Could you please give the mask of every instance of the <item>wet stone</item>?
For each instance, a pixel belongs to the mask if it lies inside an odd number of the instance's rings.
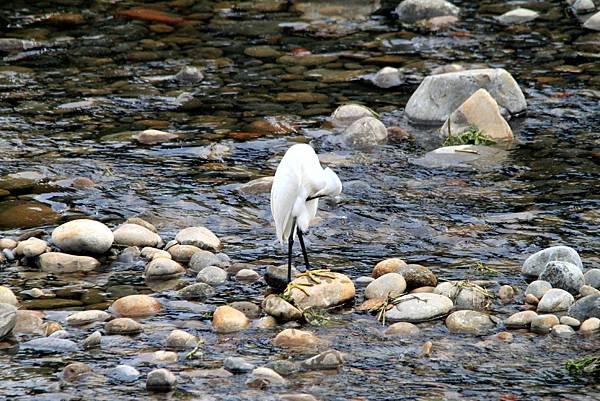
[[[411,323],[407,322],[398,322],[391,325],[385,330],[384,335],[389,336],[407,338],[416,336],[420,333],[420,329],[415,325]]]
[[[435,149],[418,158],[412,159],[412,163],[428,168],[451,168],[471,170],[474,169],[484,171],[489,170],[503,163],[508,154],[506,150],[496,147],[476,145],[456,145],[454,146],[447,146]]]
[[[401,85],[402,84],[402,80],[400,76],[400,72],[397,68],[391,67],[384,67],[375,74],[371,79],[373,83],[377,86],[381,88],[389,88]]]
[[[525,328],[529,327],[533,319],[538,316],[536,312],[532,311],[521,311],[523,312],[518,312],[508,317],[504,322],[507,327],[516,329],[519,328]]]
[[[583,333],[590,333],[595,332],[600,330],[600,318],[594,317],[590,318],[589,318],[582,322],[579,330]]]
[[[375,113],[370,109],[364,106],[356,104],[346,104],[338,107],[332,114],[330,118],[331,122],[334,127],[344,128],[349,126],[356,121],[364,117],[375,117]]]
[[[139,217],[131,217],[126,220],[124,224],[133,224],[144,227],[145,228],[155,233],[157,233],[158,232],[155,226],[149,222]]]
[[[67,317],[66,321],[68,325],[75,326],[85,325],[96,322],[102,322],[107,320],[112,316],[106,312],[99,310],[87,310],[85,311],[77,312]]]
[[[285,379],[277,373],[271,369],[264,367],[258,367],[251,372],[251,378],[257,379],[266,381],[268,385],[283,385],[287,383]]]
[[[430,269],[424,266],[416,264],[410,264],[399,267],[396,272],[402,275],[406,281],[407,289],[412,289],[422,287],[426,287],[430,286],[435,287],[438,282],[437,278]]]
[[[463,310],[481,310],[486,308],[489,302],[485,295],[474,287],[462,286],[460,282],[445,282],[440,284],[435,288],[434,293],[448,297],[452,300],[456,309]]]
[[[353,282],[345,275],[340,273],[328,272],[328,274],[335,278],[323,277],[319,277],[320,283],[314,283],[309,277],[305,276],[294,279],[293,283],[298,284],[303,287],[304,292],[294,287],[290,292],[290,296],[297,307],[303,310],[311,307],[318,308],[326,308],[343,304],[353,299],[355,295],[355,288]],[[311,284],[310,286],[302,285],[303,284]]]
[[[173,373],[166,369],[155,369],[148,374],[146,382],[146,390],[153,392],[169,392],[175,389],[177,381],[176,377]]]
[[[557,337],[565,338],[574,335],[575,333],[574,329],[568,325],[558,324],[553,327],[551,331],[551,334]]]
[[[111,247],[114,240],[114,236],[111,230],[105,225],[99,222],[87,219],[78,219],[66,223],[56,228],[52,233],[52,242],[64,252],[71,252],[77,254],[103,254]]]
[[[180,349],[184,349],[193,348],[197,345],[198,341],[197,337],[185,331],[176,329],[171,332],[166,339],[166,346],[170,348]]]
[[[580,267],[568,262],[560,261],[551,261],[546,264],[539,277],[542,280],[548,281],[554,288],[559,288],[567,291],[574,295],[579,293],[580,287],[584,285],[584,278]]]
[[[274,317],[278,320],[284,322],[298,320],[302,318],[302,312],[291,304],[285,300],[274,294],[270,294],[272,295],[267,296],[263,302],[262,306],[266,313]]]
[[[368,147],[384,143],[387,141],[388,133],[384,124],[376,118],[372,117],[364,117],[355,121],[349,126],[345,130],[342,135],[342,140],[347,146],[360,148],[364,147]]]
[[[546,292],[539,302],[537,308],[538,313],[543,313],[563,311],[567,310],[574,302],[574,298],[571,294],[564,290],[556,288],[553,288]]]
[[[505,285],[501,286],[498,292],[498,297],[504,305],[505,304],[509,303],[514,299],[515,295],[515,291],[513,287],[508,285]]]
[[[213,266],[207,266],[198,272],[196,277],[196,281],[207,284],[212,285],[218,285],[224,283],[227,279],[227,272],[219,267]]]
[[[288,283],[287,278],[288,270],[286,265],[281,265],[277,266],[268,266],[265,273],[264,278],[268,285],[278,291],[282,291],[286,288]],[[292,270],[291,274],[293,280],[300,272],[296,268],[292,266]]]
[[[199,272],[208,266],[227,267],[229,264],[210,251],[203,250],[195,253],[191,257],[189,263],[189,267],[192,271]]]
[[[415,294],[409,294],[404,296],[399,299],[399,303],[391,309],[386,312],[386,320],[390,322],[404,321],[413,323],[435,319],[446,315],[453,307],[453,303],[451,299],[445,296],[431,293],[419,293]]]
[[[600,318],[600,295],[591,295],[579,299],[570,307],[568,311],[568,315],[582,321],[592,317]]]
[[[0,339],[8,336],[13,330],[17,322],[17,309],[13,305],[2,303],[0,303]]]
[[[356,287],[365,287],[369,285],[370,283],[374,281],[374,278],[367,276],[359,276],[354,282]]]
[[[0,238],[0,249],[13,249],[17,247],[18,243],[17,241],[9,238]]]
[[[531,322],[531,331],[537,333],[542,334],[546,334],[550,332],[553,327],[559,324],[559,320],[557,316],[550,314],[544,315],[539,315],[533,318]]]
[[[541,280],[535,280],[529,284],[525,292],[525,295],[531,294],[535,296],[537,299],[541,299],[546,292],[552,288],[552,286],[549,282]]]
[[[111,312],[118,316],[127,317],[141,317],[154,315],[162,311],[162,304],[156,299],[146,295],[130,295],[117,299],[110,307]]]
[[[367,299],[392,297],[396,297],[402,294],[406,288],[406,283],[402,275],[397,273],[388,273],[376,279],[365,288],[365,298]]]
[[[105,330],[107,334],[112,335],[119,334],[124,335],[137,334],[141,332],[142,328],[141,324],[134,320],[130,318],[117,318],[110,321],[105,324]]]
[[[204,283],[197,283],[184,287],[177,291],[178,296],[185,299],[192,300],[200,300],[205,299],[213,295],[215,292],[214,288],[208,284]]]
[[[448,1],[442,0],[404,0],[394,9],[399,21],[407,23],[412,23],[417,21],[434,17],[451,15],[455,16],[459,14],[460,9]]]
[[[0,286],[0,303],[3,303],[15,306],[19,303],[15,295],[11,289],[5,286]]]
[[[590,269],[584,274],[584,278],[585,284],[590,286],[596,289],[600,289],[600,269],[595,268],[597,269]]]
[[[102,335],[100,331],[95,331],[87,337],[81,342],[81,345],[83,349],[88,349],[95,348],[100,346],[101,342]]]
[[[524,301],[526,304],[533,305],[538,305],[539,301],[539,300],[535,295],[531,294],[527,294],[524,299]]]
[[[70,364],[65,367],[61,373],[61,378],[68,382],[73,382],[77,380],[86,375],[88,375],[93,372],[92,368],[88,365],[80,362],[76,362]]]
[[[153,260],[154,259],[163,258],[172,259],[172,257],[170,253],[166,251],[159,249],[151,247],[144,247],[141,251],[141,256],[147,259]]]
[[[574,328],[578,328],[581,324],[582,323],[578,320],[569,316],[568,316],[564,315],[566,316],[561,316],[559,320],[560,322],[560,324],[562,324],[570,326]]]
[[[53,337],[44,337],[42,338],[37,338],[23,343],[19,346],[23,350],[28,350],[36,352],[45,353],[55,353],[60,354],[70,352],[74,352],[79,350],[79,346],[74,342],[70,340]]]
[[[230,333],[246,329],[249,325],[249,320],[243,313],[229,306],[220,306],[214,311],[212,323],[214,329],[219,333]]]
[[[175,261],[170,259],[164,258],[159,258],[151,260],[145,268],[145,276],[147,280],[166,280],[174,278],[185,274],[186,270],[182,265]]]
[[[583,268],[581,260],[577,252],[572,248],[565,246],[554,246],[537,252],[526,259],[522,267],[522,274],[527,277],[532,277],[536,280],[550,261],[562,261],[571,263],[577,266],[583,271]]]
[[[50,252],[40,255],[39,261],[40,269],[45,272],[56,273],[68,273],[87,272],[92,271],[100,267],[100,262],[94,258],[89,256],[80,256],[57,252]]]
[[[193,255],[201,250],[201,249],[192,245],[175,245],[170,247],[169,247],[168,251],[172,258],[176,261],[183,263],[188,263]]]
[[[495,18],[502,24],[508,25],[515,24],[520,24],[529,22],[535,20],[539,16],[538,12],[528,9],[519,7],[513,10],[507,12]]]
[[[272,342],[274,346],[285,348],[296,348],[313,347],[318,343],[318,339],[311,333],[306,331],[294,329],[285,329],[276,335]]]
[[[446,320],[446,325],[451,332],[455,333],[484,334],[488,333],[496,328],[497,324],[496,320],[489,315],[484,313],[471,310],[459,310],[449,315]]]
[[[582,285],[579,291],[579,295],[583,297],[590,295],[600,295],[600,290],[597,289],[588,285]]]
[[[200,82],[204,79],[204,75],[201,70],[197,67],[191,66],[184,66],[178,73],[173,76],[174,80],[179,82],[182,84],[195,84]]]
[[[252,282],[256,281],[260,279],[260,275],[255,271],[251,269],[241,269],[236,273],[235,278],[238,281]]]
[[[259,317],[261,313],[261,307],[251,302],[247,301],[237,301],[229,304],[232,308],[234,308],[245,314],[248,319],[255,319]]]
[[[223,363],[223,367],[230,372],[235,373],[246,373],[250,372],[255,369],[255,366],[241,358],[237,357],[227,357]]]
[[[23,310],[17,310],[17,319],[15,327],[14,325],[13,333],[17,335],[20,334],[27,334],[44,335],[44,324],[42,320],[43,314],[37,311]]]
[[[205,227],[190,227],[182,230],[176,235],[175,240],[182,245],[193,245],[201,249],[212,251],[218,251],[221,247],[221,242],[214,233]]]
[[[307,359],[303,361],[301,365],[303,369],[310,370],[320,370],[337,369],[344,364],[344,359],[342,353],[336,350],[328,350],[317,355]]]
[[[143,247],[147,246],[151,247],[155,247],[162,243],[162,240],[159,235],[145,227],[135,224],[126,223],[114,230],[114,242],[117,244],[131,246]]]
[[[119,365],[109,370],[105,373],[109,378],[115,381],[129,383],[137,381],[140,375],[140,372],[132,366],[128,365]]]
[[[48,246],[47,242],[34,237],[33,237],[23,241],[19,242],[17,247],[15,249],[15,255],[21,255],[27,257],[33,257],[38,256],[45,252],[46,252]]]

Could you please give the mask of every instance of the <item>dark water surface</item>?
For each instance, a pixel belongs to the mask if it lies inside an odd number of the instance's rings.
[[[240,193],[238,184],[272,174],[283,152],[294,142],[310,142],[342,179],[345,188],[339,203],[322,202],[320,223],[310,230],[309,243],[315,264],[335,268],[354,278],[369,274],[376,261],[394,256],[427,266],[443,279],[490,279],[472,267],[479,261],[500,271],[492,280],[525,288],[519,269],[526,256],[548,246],[562,244],[578,249],[586,268],[600,267],[600,168],[600,62],[600,34],[585,32],[563,1],[525,2],[456,2],[463,10],[463,19],[450,30],[431,32],[424,28],[404,28],[394,22],[391,11],[395,4],[363,1],[230,2],[178,0],[154,3],[150,6],[179,16],[188,22],[164,24],[121,17],[116,12],[144,4],[132,1],[10,1],[0,4],[1,37],[36,41],[28,50],[0,50],[0,176],[29,170],[43,175],[43,182],[16,192],[20,199],[0,194],[1,236],[17,236],[30,227],[50,228],[76,216],[88,216],[114,227],[127,217],[140,216],[155,224],[163,238],[171,240],[180,228],[205,224],[221,238],[232,261],[253,263],[261,274],[266,265],[283,262],[284,254],[275,242],[267,195]],[[348,309],[340,313],[341,327],[308,327],[349,357],[342,371],[302,373],[292,376],[288,387],[257,390],[245,386],[246,377],[189,377],[185,372],[220,367],[223,357],[239,355],[258,365],[279,359],[301,360],[308,355],[287,354],[269,344],[276,331],[251,330],[226,336],[215,335],[205,314],[170,303],[172,293],[162,292],[167,312],[146,321],[144,334],[124,340],[111,340],[102,350],[46,357],[21,352],[0,355],[0,396],[9,399],[197,399],[202,400],[273,399],[282,392],[307,392],[328,400],[416,399],[421,400],[600,400],[600,387],[568,377],[562,361],[598,350],[599,336],[563,339],[516,331],[512,342],[448,333],[441,321],[421,325],[423,335],[410,341],[385,338],[375,318]],[[506,68],[518,81],[528,100],[528,115],[511,122],[517,141],[504,165],[484,172],[423,168],[409,162],[429,150],[419,139],[424,131],[406,124],[402,108],[421,80],[436,67],[450,63]],[[147,394],[142,379],[134,385],[117,385],[100,376],[60,388],[58,374],[67,362],[81,361],[101,370],[131,362],[145,375],[153,366],[136,359],[139,354],[162,349],[164,336],[175,327],[191,327],[206,340],[204,360],[168,366],[181,378],[176,394],[164,397]],[[380,113],[385,125],[405,128],[416,141],[392,136],[388,144],[366,152],[344,149],[325,121],[338,105],[350,102],[362,103]],[[0,283],[16,289],[74,287],[105,290],[117,284],[132,285],[144,293],[141,265],[113,264],[100,273],[75,277],[52,277],[16,266],[2,272]],[[235,300],[262,301],[263,281],[251,285],[229,284],[205,308]],[[540,11],[543,17],[525,26],[502,27],[492,18],[518,5]],[[363,77],[387,65],[401,68],[405,82],[397,87],[382,90]],[[150,128],[179,133],[182,139],[161,145],[141,145],[129,139],[132,132]],[[206,78],[198,84],[164,79],[188,64],[201,67]],[[28,222],[12,208],[25,202],[50,208],[43,220]],[[302,66],[295,54],[306,51],[328,56]],[[491,310],[503,318],[520,309],[519,305],[494,305]],[[60,180],[88,177],[97,185],[80,189]],[[419,358],[421,343],[433,341],[432,358]],[[263,128],[265,119],[288,128],[272,133]],[[267,57],[257,57],[251,46],[269,46]],[[50,13],[77,13],[70,20],[49,18]],[[70,329],[79,340],[94,330]],[[67,313],[49,312],[48,319],[61,320]]]

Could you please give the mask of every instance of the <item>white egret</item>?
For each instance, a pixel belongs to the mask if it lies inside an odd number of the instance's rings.
[[[310,272],[310,267],[305,245],[303,239],[303,233],[307,232],[310,221],[316,215],[318,204],[318,199],[325,196],[335,196],[341,194],[342,184],[337,175],[329,168],[323,169],[313,148],[306,144],[296,144],[289,148],[278,165],[273,182],[271,192],[271,210],[275,222],[277,238],[283,246],[288,242],[288,284],[291,280],[292,250],[294,239],[297,235],[300,243],[305,263],[307,274],[316,281]]]

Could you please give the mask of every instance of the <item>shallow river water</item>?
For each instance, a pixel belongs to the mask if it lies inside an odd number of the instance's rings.
[[[563,1],[455,2],[462,10],[462,20],[448,30],[432,31],[424,27],[403,27],[393,19],[394,2],[338,1],[249,2],[176,0],[143,4],[130,1],[65,0],[57,1],[9,1],[0,3],[0,37],[23,39],[29,48],[0,47],[0,176],[18,172],[36,172],[40,181],[5,194],[0,190],[0,236],[16,237],[32,227],[47,230],[78,216],[88,216],[114,227],[128,217],[139,216],[153,223],[167,242],[183,227],[202,224],[215,232],[224,243],[223,251],[235,262],[250,263],[261,274],[266,266],[285,262],[285,252],[276,244],[267,195],[239,192],[239,184],[273,174],[279,159],[292,143],[310,142],[339,175],[345,187],[337,202],[321,202],[320,220],[307,237],[314,264],[343,272],[353,278],[370,274],[375,262],[395,256],[427,266],[441,279],[488,279],[525,289],[520,269],[525,257],[548,246],[563,244],[577,249],[586,268],[600,267],[600,108],[600,34],[585,31]],[[220,337],[211,330],[209,312],[217,305],[239,300],[261,302],[266,286],[262,280],[252,284],[229,284],[206,302],[193,307],[174,302],[169,291],[157,292],[167,307],[164,313],[144,321],[145,332],[134,338],[114,339],[103,349],[60,356],[41,356],[13,349],[0,355],[0,398],[20,400],[69,399],[127,400],[132,399],[266,400],[285,392],[307,392],[326,400],[599,400],[600,386],[568,377],[563,361],[598,350],[599,336],[562,338],[516,331],[512,342],[449,333],[441,321],[421,324],[422,334],[416,339],[403,341],[385,337],[380,322],[349,307],[333,314],[337,324],[308,328],[348,357],[341,371],[296,373],[286,388],[251,389],[244,376],[220,377],[202,370],[219,368],[224,357],[238,355],[258,365],[280,359],[303,360],[307,355],[282,352],[269,343],[278,330],[250,330]],[[421,139],[426,129],[409,125],[402,112],[405,104],[422,79],[435,68],[449,63],[506,68],[519,83],[528,101],[527,115],[510,121],[517,140],[503,164],[485,169],[430,169],[411,163],[432,146]],[[68,361],[87,362],[98,371],[129,362],[145,373],[154,368],[139,355],[161,349],[164,338],[174,327],[188,327],[205,339],[204,359],[168,366],[180,379],[177,392],[165,396],[146,393],[143,380],[133,385],[116,385],[100,375],[78,384],[61,384],[58,374]],[[0,273],[0,283],[19,291],[35,287],[61,289],[72,300],[91,290],[111,301],[114,287],[150,294],[142,279],[143,265],[108,261],[99,273],[68,277],[42,274],[31,268],[12,266]],[[379,113],[387,127],[398,127],[386,145],[364,150],[345,149],[326,120],[338,105],[351,102],[364,104]],[[503,27],[492,18],[519,5],[537,10],[543,17],[526,25]],[[117,12],[141,5],[165,11],[185,20],[179,23],[136,20],[121,16]],[[367,77],[386,65],[401,69],[404,84],[386,89],[377,88]],[[145,146],[130,139],[132,133],[149,128],[178,133],[180,140]],[[205,78],[198,84],[167,79],[188,64],[201,67]],[[494,304],[492,312],[503,318],[520,309],[518,305]],[[432,357],[418,356],[424,341],[433,341]],[[478,261],[497,270],[492,276],[474,268]],[[68,311],[47,311],[47,319],[63,320]],[[75,177],[91,178],[93,186],[72,185]],[[299,53],[324,56],[301,62]],[[94,330],[72,329],[80,339]]]

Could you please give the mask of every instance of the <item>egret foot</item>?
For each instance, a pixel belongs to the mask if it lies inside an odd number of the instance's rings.
[[[335,279],[337,277],[332,273],[331,273],[329,269],[317,269],[315,270],[308,270],[296,276],[299,277],[307,277],[311,280],[317,284],[321,283],[320,279],[317,278],[320,277]]]
[[[313,286],[313,284],[311,283],[294,282],[290,282],[284,291],[284,295],[290,295],[293,289],[295,288],[301,291],[307,296],[309,296],[308,292],[302,287]]]

